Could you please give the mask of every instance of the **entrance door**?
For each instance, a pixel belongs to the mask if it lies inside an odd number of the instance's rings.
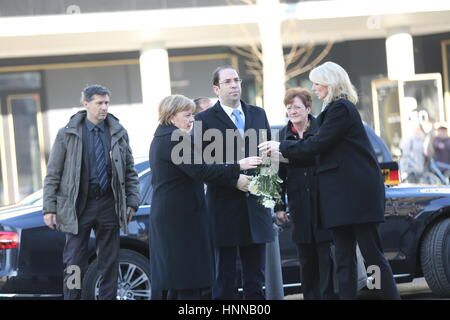
[[[417,74],[406,80],[397,81],[386,79],[380,79],[372,80],[372,89],[373,109],[375,129],[376,133],[382,137],[390,149],[392,155],[397,157],[401,155],[400,144],[402,138],[410,135],[419,123],[427,134],[431,128],[430,125],[445,121],[446,117],[444,112],[441,75],[438,72],[433,74]]]

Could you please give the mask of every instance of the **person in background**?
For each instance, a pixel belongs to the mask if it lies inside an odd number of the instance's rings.
[[[450,138],[448,134],[447,124],[442,123],[437,126],[437,134],[434,138],[432,142],[434,158],[439,169],[443,172],[448,172],[450,168]]]
[[[426,159],[425,152],[425,135],[419,123],[413,125],[411,134],[402,139],[400,146],[402,152],[399,163],[399,167],[402,174],[402,180],[412,183],[419,183],[420,179],[423,174],[425,170]]]
[[[213,105],[210,98],[204,97],[199,97],[193,100],[196,106],[194,115],[195,114],[204,111],[213,106]]]
[[[292,240],[296,243],[301,267],[301,274],[302,292],[305,300],[337,299],[333,289],[333,263],[331,249],[332,238],[330,231],[319,227],[317,201],[317,195],[316,156],[308,156],[301,159],[289,158],[287,164],[280,162],[279,175],[283,181],[281,196],[283,204],[275,206],[276,218],[282,223],[289,221],[286,211],[285,195],[287,191],[289,209],[293,224]],[[286,140],[293,141],[304,139],[307,135],[314,134],[318,128],[317,120],[311,115],[312,99],[308,90],[301,88],[291,88],[285,93],[284,102],[289,120],[287,125],[280,130],[280,141]]]

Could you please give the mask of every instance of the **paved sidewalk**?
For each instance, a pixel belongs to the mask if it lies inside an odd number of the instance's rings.
[[[397,284],[400,294],[403,299],[418,299],[416,298],[423,299],[441,299],[437,297],[433,297],[432,293],[427,284],[424,278],[418,278],[413,281],[414,282],[408,283]],[[375,299],[374,295],[368,290],[360,292],[359,298],[364,299]],[[285,296],[285,300],[303,300],[303,294],[295,294],[293,295],[289,295]]]

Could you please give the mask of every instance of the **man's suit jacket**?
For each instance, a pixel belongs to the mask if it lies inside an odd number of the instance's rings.
[[[261,205],[256,197],[247,192],[243,192],[234,187],[226,187],[209,183],[207,190],[207,202],[209,214],[212,215],[215,247],[245,245],[253,243],[268,243],[274,240],[271,211]],[[212,107],[196,115],[196,121],[201,121],[202,135],[209,129],[214,129],[217,134],[219,130],[222,136],[223,148],[212,154],[218,156],[222,153],[223,157],[218,157],[216,163],[222,163],[239,160],[244,157],[258,155],[257,145],[264,139],[270,140],[270,127],[265,112],[262,108],[246,104],[241,100],[241,104],[245,117],[245,129],[253,138],[246,137],[244,142],[235,125],[218,102]],[[210,151],[215,139],[211,141],[204,141],[202,147],[204,151]],[[227,129],[229,137],[231,132],[237,132],[233,139],[226,139]],[[254,174],[254,170],[249,170],[241,173],[250,175]],[[194,128],[194,135],[198,134],[198,122]],[[253,133],[249,129],[254,129]]]
[[[341,226],[374,222],[384,222],[385,190],[384,181],[374,152],[365,130],[359,114],[354,104],[345,99],[339,99],[329,104],[318,117],[319,129],[315,135],[296,141],[281,141],[280,150],[284,157],[291,159],[314,155],[319,155],[319,161],[317,169],[319,184],[319,213],[324,228],[331,228]]]

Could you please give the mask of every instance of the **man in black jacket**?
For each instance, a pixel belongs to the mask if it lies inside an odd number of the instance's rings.
[[[213,299],[234,299],[237,293],[236,282],[236,262],[238,251],[241,262],[244,294],[244,299],[264,299],[263,287],[265,279],[265,244],[274,241],[274,235],[270,210],[258,203],[257,198],[247,192],[243,192],[236,189],[225,188],[215,184],[208,184],[207,197],[208,210],[214,219],[213,229],[215,249],[216,271],[213,295]],[[203,136],[208,129],[218,129],[222,135],[223,150],[216,150],[216,156],[222,154],[224,159],[214,159],[218,162],[236,161],[245,157],[257,155],[257,146],[260,140],[262,130],[270,140],[270,128],[264,109],[244,103],[241,99],[241,80],[236,70],[230,66],[220,66],[213,72],[213,89],[219,100],[215,105],[207,110],[196,115],[196,120],[201,122]],[[234,133],[231,140],[226,138],[230,132]],[[203,143],[203,151],[207,147],[207,143]],[[243,172],[250,175],[253,171]]]

